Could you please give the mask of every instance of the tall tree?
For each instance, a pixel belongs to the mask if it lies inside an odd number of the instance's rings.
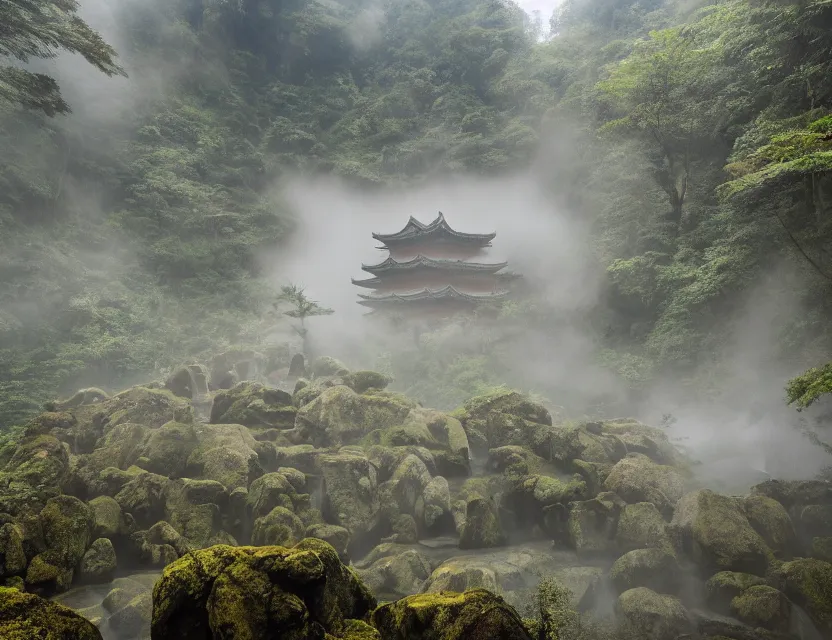
[[[90,63],[109,76],[126,74],[116,62],[116,52],[102,37],[77,15],[79,4],[74,0],[4,0],[0,5],[0,56],[26,63],[33,58],[54,58],[62,50],[80,54]],[[50,116],[70,111],[69,105],[62,98],[57,82],[49,76],[31,72],[19,66],[0,66],[0,99],[23,105],[28,108],[41,111]]]

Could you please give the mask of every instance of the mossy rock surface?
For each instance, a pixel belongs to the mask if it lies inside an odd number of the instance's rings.
[[[649,548],[672,549],[671,539],[667,532],[667,524],[656,506],[649,502],[641,502],[633,504],[628,504],[621,510],[615,536],[616,547],[621,554],[637,549]]]
[[[567,524],[569,541],[580,557],[587,558],[610,555],[615,547],[614,538],[620,513],[625,505],[619,497],[610,493],[603,493],[590,500],[582,501],[574,503],[569,512]]]
[[[102,636],[94,624],[69,608],[43,599],[33,594],[24,593],[14,588],[0,587],[0,637],[4,640],[31,640],[35,638],[43,640],[102,640]]]
[[[343,362],[335,358],[328,356],[321,356],[312,361],[309,367],[310,374],[315,377],[336,376],[343,376],[349,374],[350,371]]]
[[[752,526],[778,558],[787,559],[794,553],[797,543],[795,531],[791,518],[783,505],[771,498],[761,495],[749,495],[742,499],[741,505],[743,512]]]
[[[23,530],[19,525],[12,523],[5,523],[0,528],[0,578],[6,578],[20,574],[25,571],[27,564],[27,560],[23,544]]]
[[[218,392],[214,397],[209,421],[216,424],[240,424],[253,429],[274,429],[285,430],[293,428],[296,414],[292,396],[288,393],[279,389],[270,388],[258,383],[250,382],[241,382],[230,389]]]
[[[671,524],[672,533],[678,549],[701,567],[705,571],[710,573],[725,570],[764,575],[773,556],[762,537],[754,530],[735,500],[706,489],[685,494],[677,504]]]
[[[52,435],[46,434],[25,438],[19,443],[12,457],[6,465],[4,471],[17,482],[24,482],[34,487],[43,486],[55,488],[60,488],[66,480],[69,470],[69,456],[63,444]]]
[[[269,637],[270,630],[279,629],[292,630],[291,638],[322,638],[328,633],[337,637],[351,626],[349,619],[364,621],[376,604],[375,599],[351,571],[341,563],[335,550],[322,540],[305,539],[293,547],[237,547],[217,546],[189,554],[166,568],[153,590],[152,637],[157,640],[191,637],[223,637],[250,638]]]
[[[363,393],[372,389],[379,390],[383,390],[389,385],[392,380],[389,376],[378,372],[367,370],[360,370],[342,375],[344,383],[357,393]]]
[[[677,638],[693,632],[693,625],[689,614],[679,599],[673,596],[657,593],[645,587],[638,587],[624,592],[620,595],[616,604],[616,610],[630,628],[640,638],[654,640],[665,640],[669,638]]]
[[[478,589],[463,593],[445,592],[415,595],[379,607],[372,613],[372,625],[378,629],[382,640],[505,640],[532,640],[516,611],[499,596],[485,590]]]
[[[708,606],[715,611],[726,615],[730,613],[730,605],[731,601],[750,587],[765,584],[765,579],[751,574],[727,571],[721,571],[710,577],[705,585],[705,595]]]
[[[811,548],[811,557],[822,560],[828,562],[832,562],[832,536],[825,537],[817,537],[813,538]]]
[[[373,593],[395,598],[405,597],[419,592],[425,582],[431,575],[431,566],[429,560],[412,548],[397,554],[380,558],[369,566],[357,571],[359,576]]]
[[[615,493],[629,503],[646,502],[653,503],[664,514],[671,513],[676,503],[685,493],[685,480],[675,468],[665,465],[659,465],[643,454],[629,454],[627,457],[617,462],[612,468],[604,483],[604,489]]]
[[[276,545],[291,546],[303,539],[305,528],[302,521],[291,511],[283,507],[277,506],[266,515],[255,520],[252,532],[252,544],[259,546],[272,546]]]
[[[791,604],[784,594],[778,590],[767,585],[756,585],[750,587],[734,598],[730,604],[731,611],[736,617],[752,627],[760,627],[773,631],[785,633],[789,631],[791,615]]]
[[[679,577],[680,569],[675,556],[666,549],[655,548],[632,550],[617,559],[610,569],[610,579],[613,585],[619,593],[638,587],[646,587],[660,593],[674,594],[679,586]]]
[[[107,582],[112,577],[116,570],[117,566],[116,552],[111,541],[106,538],[97,538],[91,545],[82,558],[80,568],[80,579],[85,582]]]
[[[502,528],[496,504],[491,498],[475,498],[467,502],[466,509],[465,522],[460,537],[459,545],[460,549],[474,549],[500,547],[507,544],[507,537]]]
[[[512,415],[540,424],[551,426],[553,422],[551,414],[546,408],[530,399],[517,391],[505,388],[498,388],[489,393],[473,397],[452,413],[453,416],[461,420],[464,424],[471,420],[485,420],[491,413],[500,413]]]
[[[365,436],[375,429],[385,429],[403,424],[409,413],[416,405],[413,401],[401,395],[382,392],[358,394],[344,384],[327,388],[316,398],[299,409],[296,421],[296,430],[301,441],[321,447],[338,446],[357,443]]]
[[[781,564],[773,574],[778,587],[795,603],[805,608],[814,622],[823,634],[832,634],[832,564],[817,559],[800,558]]]

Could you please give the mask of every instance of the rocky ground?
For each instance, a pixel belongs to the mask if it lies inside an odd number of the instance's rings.
[[[540,615],[538,582],[545,577],[570,590],[570,608],[592,618],[614,617],[621,633],[656,639],[690,637],[774,640],[832,638],[832,484],[821,480],[764,482],[743,496],[724,496],[699,486],[688,462],[660,430],[629,420],[576,424],[555,419],[546,408],[511,390],[473,398],[451,414],[432,410],[386,388],[388,380],[376,371],[351,371],[333,359],[321,357],[289,391],[235,379],[226,366],[182,368],[163,383],[135,387],[113,396],[88,388],[29,423],[22,440],[0,451],[0,632],[2,638],[241,638],[458,639],[546,637],[547,614]],[[589,628],[568,632],[592,638]]]

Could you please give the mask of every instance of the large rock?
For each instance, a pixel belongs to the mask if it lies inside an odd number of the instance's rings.
[[[185,556],[168,567],[154,587],[152,633],[154,640],[207,637],[264,638],[279,629],[290,638],[323,638],[326,633],[338,637],[345,628],[365,627],[361,624],[376,605],[375,599],[347,567],[341,563],[335,550],[323,541],[307,538],[294,547],[237,547],[217,546]]]
[[[492,638],[503,640],[532,640],[516,611],[500,597],[485,590],[473,590],[463,593],[443,592],[410,596],[393,603],[384,605],[375,610],[372,615],[373,626],[377,628],[383,640],[468,640]]]
[[[75,569],[82,559],[91,539],[92,525],[92,513],[88,506],[76,498],[68,496],[59,496],[49,500],[38,517],[46,550],[33,558],[27,569],[26,578],[27,588],[33,592],[49,594],[67,589],[71,584]]]
[[[689,614],[678,598],[672,596],[659,594],[645,587],[639,587],[624,592],[619,596],[616,606],[616,610],[637,637],[654,640],[666,640],[670,638],[676,638],[692,632],[693,628],[692,622]]]
[[[327,454],[319,457],[322,480],[322,491],[323,501],[321,509],[326,522],[345,527],[350,533],[352,547],[364,545],[363,537],[375,526],[375,517],[379,509],[376,476],[375,470],[366,457],[358,452],[345,450],[335,454]]]
[[[277,506],[266,515],[255,520],[252,533],[252,544],[259,546],[269,546],[276,545],[291,546],[303,539],[305,528],[303,523],[297,515],[285,508]]]
[[[685,494],[677,504],[671,525],[677,548],[708,573],[725,570],[764,575],[772,555],[761,536],[753,529],[737,503],[732,498],[720,495],[710,490],[704,489]]]
[[[675,504],[685,491],[685,481],[675,468],[665,465],[659,465],[643,454],[630,454],[615,464],[604,482],[604,488],[618,495],[628,503],[647,502],[653,503],[664,514],[671,513]]]
[[[749,588],[733,599],[730,606],[733,614],[739,619],[753,627],[761,627],[773,631],[785,633],[789,631],[791,615],[791,604],[784,594],[776,589],[766,585],[757,585]]]
[[[20,574],[26,569],[27,564],[27,560],[23,544],[23,531],[19,525],[11,523],[5,523],[0,528],[0,578],[6,578]]]
[[[722,571],[709,578],[705,585],[706,602],[711,609],[722,614],[729,614],[731,602],[738,596],[751,587],[765,584],[765,579],[761,577],[743,573],[727,571]]]
[[[627,504],[621,511],[615,535],[615,543],[620,554],[637,549],[652,548],[672,549],[672,545],[667,530],[667,525],[658,509],[652,502],[640,502],[633,504]]]
[[[227,390],[218,392],[214,398],[210,418],[211,422],[217,424],[239,424],[256,429],[276,429],[285,430],[293,428],[297,411],[293,404],[292,395],[279,389],[269,388],[255,382],[242,382]]]
[[[94,624],[69,608],[43,599],[33,594],[24,593],[16,589],[0,587],[0,636],[5,640],[31,640],[35,638],[46,640],[101,640],[102,636]]]
[[[409,549],[395,555],[380,558],[364,569],[358,570],[358,574],[373,593],[386,598],[395,599],[418,593],[431,574],[431,565],[425,557],[413,549]]]
[[[568,520],[568,529],[571,546],[575,549],[579,556],[587,558],[610,555],[614,548],[614,539],[620,512],[624,505],[620,498],[610,493],[603,493],[592,499],[574,503],[569,513]]]
[[[660,593],[675,593],[679,586],[679,577],[680,569],[675,556],[666,550],[657,548],[631,550],[619,558],[612,566],[610,570],[610,580],[618,592],[622,592],[638,587],[646,587]]]
[[[498,547],[507,544],[507,538],[502,528],[496,504],[489,498],[475,498],[467,502],[465,524],[462,529],[459,545],[460,549],[472,549]]]
[[[355,443],[375,429],[383,429],[403,424],[407,416],[416,404],[404,396],[382,392],[358,394],[345,385],[339,385],[327,389],[314,400],[301,407],[297,413],[296,426],[296,436],[300,442],[307,443],[322,447],[343,445]]]
[[[766,544],[774,553],[775,557],[786,559],[791,556],[796,547],[796,535],[792,521],[788,513],[782,504],[771,498],[761,495],[750,495],[742,499],[742,509],[752,527],[762,537]]]
[[[82,558],[80,568],[80,576],[82,581],[89,582],[106,582],[110,580],[115,572],[117,567],[116,553],[112,543],[108,538],[97,538],[91,545]]]
[[[774,580],[778,586],[792,602],[804,607],[814,622],[825,635],[832,634],[832,564],[816,559],[805,559],[801,558],[784,563],[778,567],[774,573]]]
[[[602,425],[602,432],[606,435],[613,435],[624,444],[628,452],[646,455],[658,464],[673,466],[679,463],[681,457],[664,430],[646,425],[630,418],[603,421]]]

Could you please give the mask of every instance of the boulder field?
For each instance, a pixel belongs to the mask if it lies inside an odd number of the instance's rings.
[[[680,638],[812,640],[832,638],[832,483],[825,480],[765,481],[743,496],[723,495],[697,485],[694,464],[675,448],[664,432],[631,419],[579,423],[565,421],[521,393],[501,388],[471,399],[451,413],[429,409],[387,388],[390,379],[373,371],[352,371],[333,358],[321,358],[306,369],[291,392],[229,375],[225,363],[183,367],[163,382],[134,387],[113,396],[87,388],[29,422],[19,440],[0,449],[0,638],[108,639],[237,638],[391,640]]]

